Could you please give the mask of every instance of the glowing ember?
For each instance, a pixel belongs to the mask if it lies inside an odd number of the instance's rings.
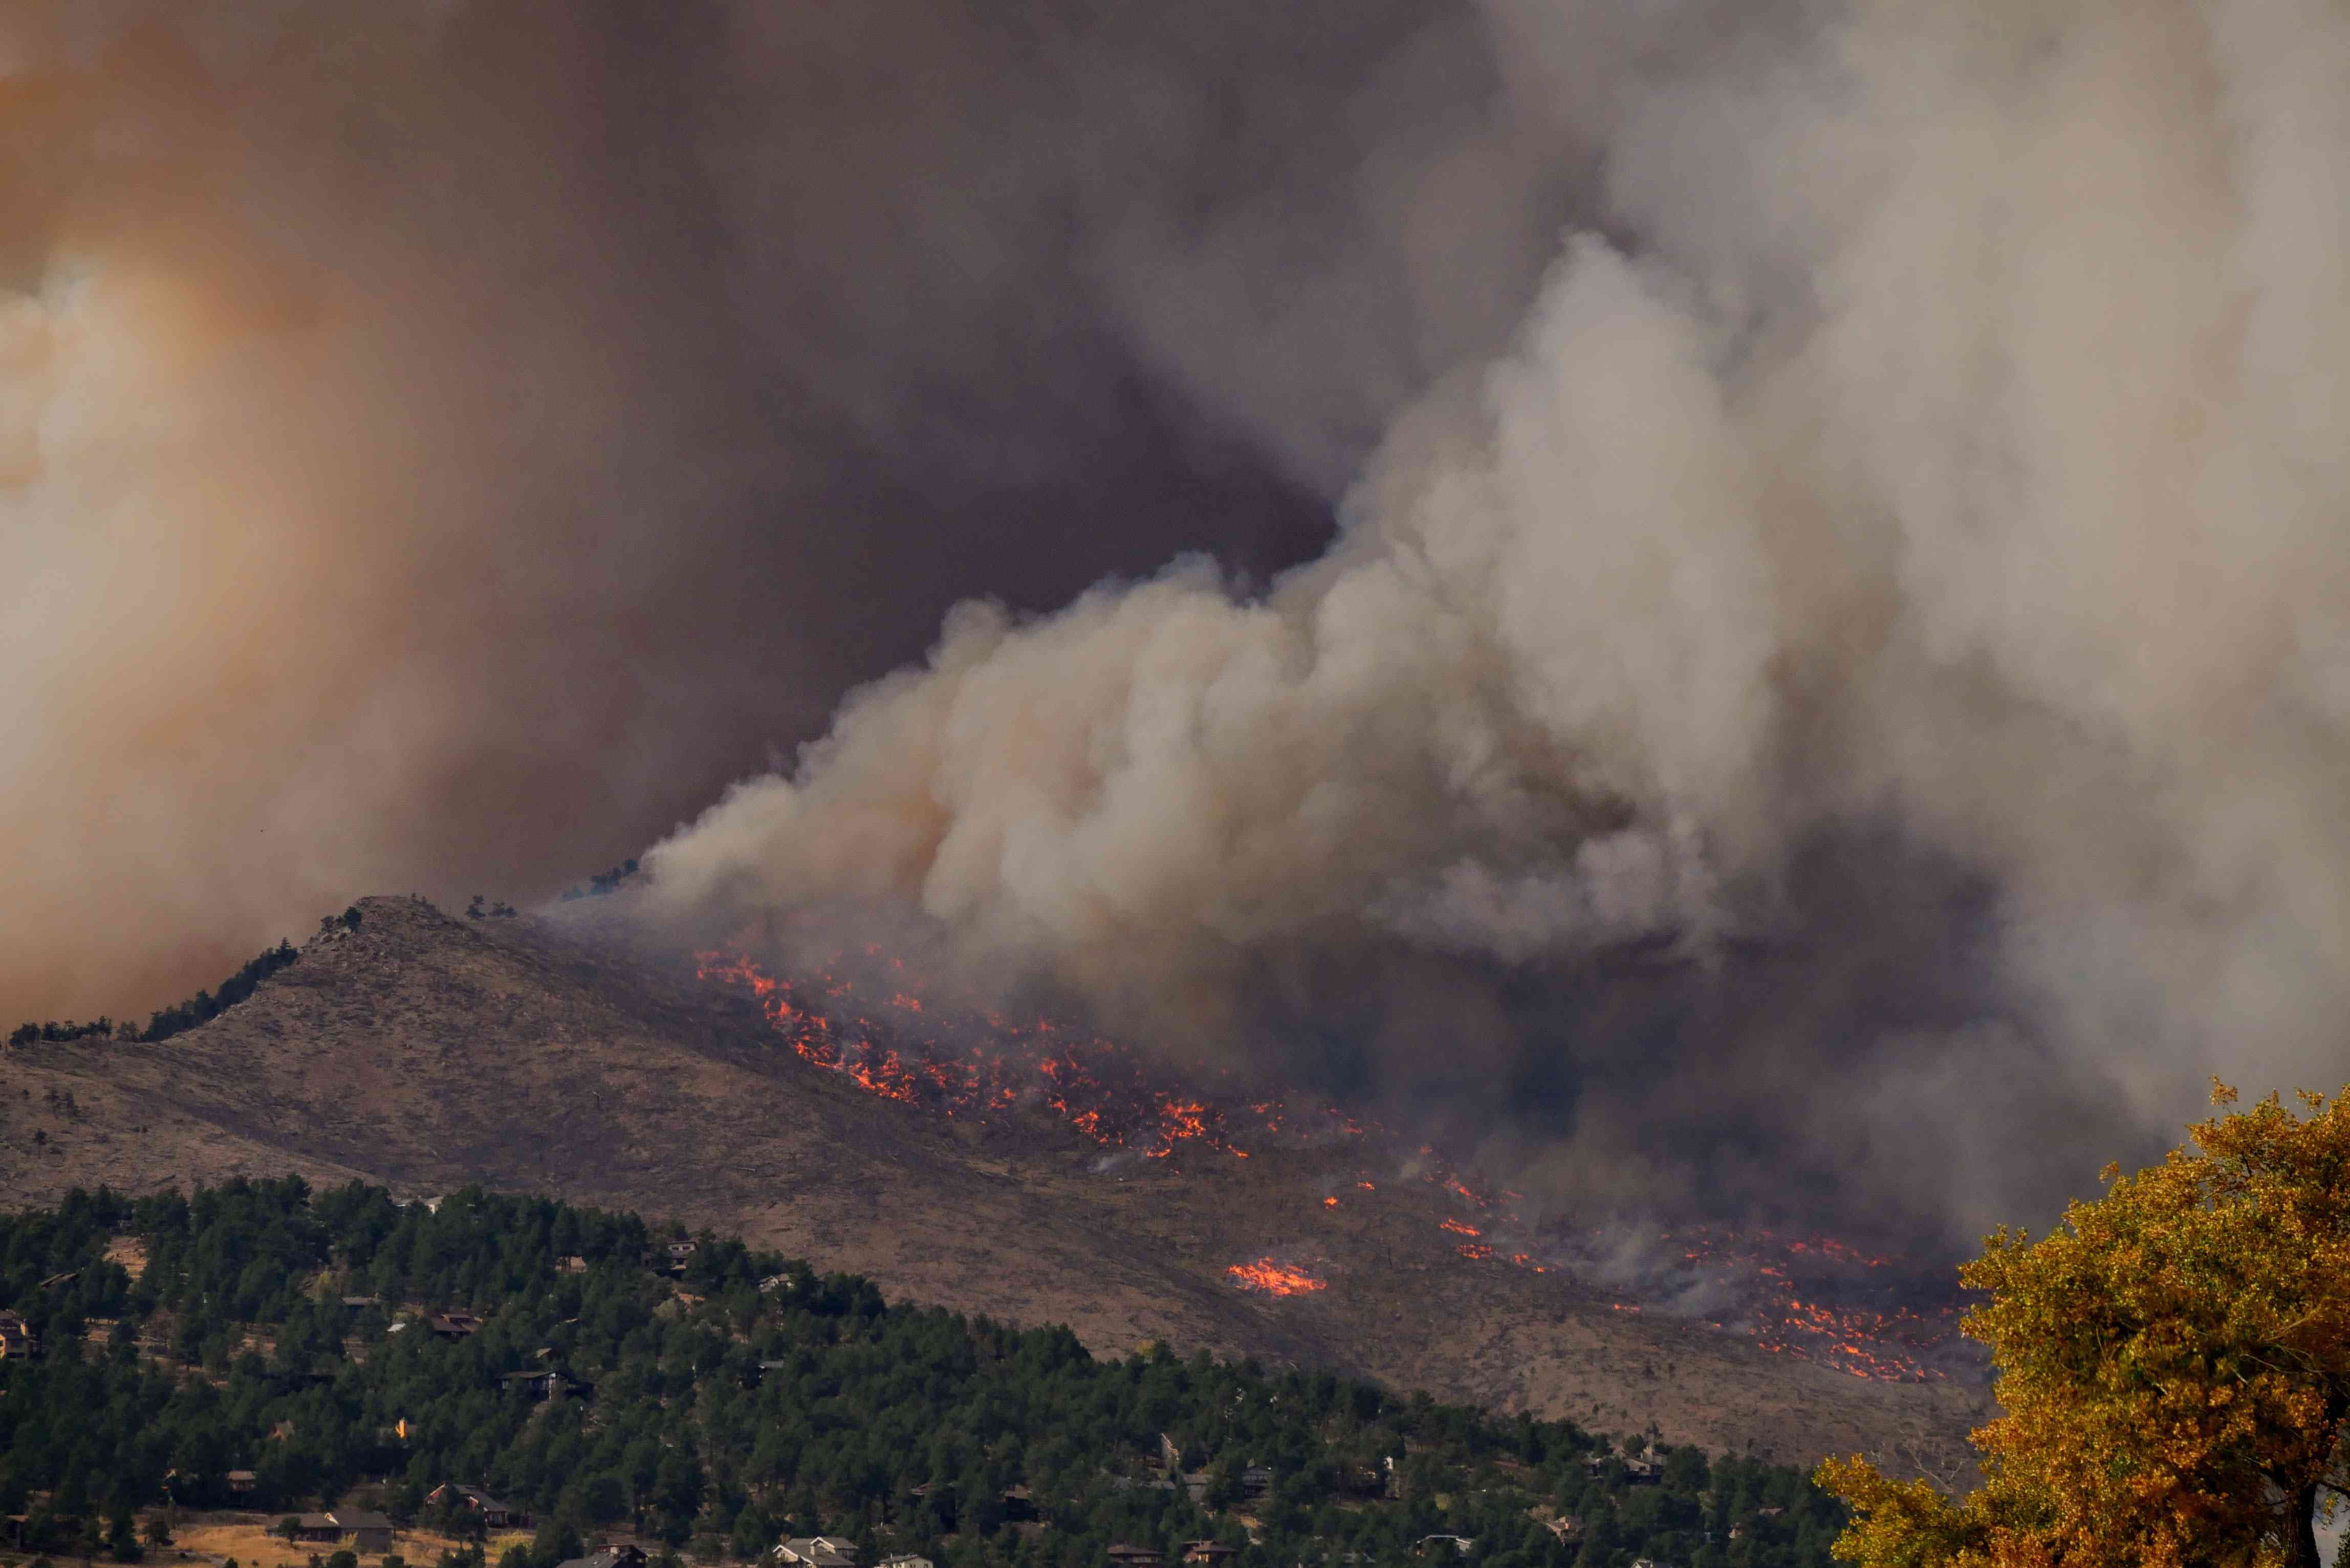
[[[1269,1257],[1249,1263],[1229,1265],[1226,1272],[1243,1288],[1282,1297],[1327,1289],[1326,1282],[1298,1269],[1283,1264]]]
[[[800,981],[775,978],[739,952],[700,954],[699,975],[754,1001],[768,1027],[803,1060],[856,1084],[862,1091],[953,1118],[988,1118],[1023,1107],[1047,1111],[1089,1143],[1165,1160],[1184,1150],[1211,1151],[1244,1160],[1262,1138],[1293,1148],[1346,1141],[1365,1156],[1394,1137],[1326,1106],[1303,1113],[1282,1100],[1203,1094],[1172,1082],[1139,1053],[1041,1018],[1026,1023],[927,1001],[903,964],[869,950],[858,971],[888,976],[870,986],[834,967]],[[1959,1304],[1950,1292],[1929,1293],[1918,1306],[1918,1271],[1826,1236],[1784,1237],[1697,1228],[1660,1237],[1675,1263],[1638,1292],[1664,1312],[1702,1284],[1707,1299],[1738,1303],[1709,1320],[1766,1351],[1825,1365],[1861,1378],[1908,1381],[1943,1378],[1937,1354],[1954,1337]],[[1522,1195],[1503,1189],[1489,1197],[1424,1146],[1412,1173],[1472,1220],[1447,1214],[1437,1221],[1461,1260],[1539,1273],[1560,1272],[1559,1251],[1583,1250],[1574,1233],[1529,1226],[1510,1208]],[[1238,1287],[1284,1297],[1327,1288],[1312,1273],[1266,1258],[1226,1270]],[[1642,1302],[1617,1302],[1615,1311],[1638,1314]],[[1354,1189],[1376,1193],[1376,1183],[1357,1177]]]
[[[1169,1158],[1180,1147],[1210,1149],[1246,1160],[1252,1151],[1235,1145],[1234,1134],[1275,1135],[1296,1143],[1365,1137],[1362,1126],[1331,1107],[1301,1120],[1285,1102],[1267,1099],[1233,1109],[1155,1081],[1142,1057],[1106,1039],[1072,1033],[1045,1018],[1024,1025],[993,1014],[961,1017],[919,997],[896,975],[870,1014],[861,1011],[857,981],[827,972],[813,982],[775,978],[740,952],[714,951],[699,954],[697,974],[754,998],[769,1024],[803,1060],[847,1077],[875,1096],[918,1106],[951,1118],[975,1118],[1028,1105],[1048,1109],[1081,1136],[1101,1147],[1135,1148],[1150,1158]]]
[[[1835,1239],[1817,1236],[1789,1240],[1768,1231],[1741,1233],[1700,1227],[1660,1238],[1676,1248],[1687,1267],[1684,1272],[1728,1283],[1744,1302],[1742,1312],[1712,1318],[1717,1326],[1745,1334],[1762,1350],[1829,1366],[1866,1380],[1941,1381],[1949,1376],[1934,1360],[1954,1338],[1960,1304],[1953,1290],[1930,1291],[1924,1305],[1916,1303],[1918,1274],[1898,1259],[1870,1254]]]

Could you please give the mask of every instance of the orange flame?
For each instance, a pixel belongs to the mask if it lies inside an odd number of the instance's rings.
[[[1280,1296],[1323,1291],[1327,1288],[1327,1282],[1302,1270],[1283,1264],[1269,1256],[1253,1262],[1230,1265],[1225,1272],[1243,1288]]]

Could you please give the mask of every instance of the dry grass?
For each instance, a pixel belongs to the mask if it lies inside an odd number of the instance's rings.
[[[161,1560],[169,1563],[175,1552],[215,1562],[234,1557],[242,1568],[307,1568],[314,1554],[322,1558],[336,1549],[309,1542],[291,1543],[267,1532],[283,1513],[205,1514],[179,1525],[173,1532],[174,1545],[162,1552]],[[411,1564],[432,1565],[443,1551],[457,1549],[464,1543],[428,1529],[400,1530],[395,1536],[394,1552]],[[487,1560],[494,1564],[509,1545],[529,1542],[528,1533],[512,1532],[494,1535],[487,1543]]]
[[[22,1203],[53,1203],[75,1184],[128,1191],[296,1172],[324,1187],[361,1176],[409,1197],[450,1192],[470,1182],[681,1220],[875,1279],[889,1294],[1026,1323],[1064,1322],[1099,1353],[1147,1343],[1367,1374],[1399,1387],[1628,1430],[1797,1462],[1857,1450],[1907,1470],[1908,1454],[1966,1462],[1965,1431],[1991,1414],[1982,1386],[1875,1385],[1778,1356],[1701,1325],[1623,1313],[1565,1278],[1462,1261],[1439,1220],[1451,1210],[1433,1184],[1371,1178],[1348,1149],[1260,1149],[1246,1162],[1201,1155],[1110,1167],[1063,1125],[1014,1116],[983,1126],[922,1116],[778,1052],[758,1010],[693,981],[690,968],[653,961],[536,919],[465,922],[403,899],[368,899],[360,930],[306,954],[221,1017],[163,1044],[43,1044],[0,1051],[0,1189]],[[1226,1267],[1274,1253],[1313,1258],[1327,1290],[1276,1300],[1236,1291]]]

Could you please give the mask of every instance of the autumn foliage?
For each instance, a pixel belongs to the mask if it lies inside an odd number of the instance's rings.
[[[2108,1166],[2104,1198],[2072,1205],[2058,1230],[2036,1241],[2002,1229],[1961,1278],[1991,1298],[1967,1316],[1965,1331],[1991,1346],[2004,1414],[1975,1433],[1987,1484],[1954,1501],[1922,1481],[1893,1481],[1859,1458],[1825,1462],[1815,1479],[1856,1511],[1837,1555],[1864,1568],[2184,1567],[2189,1564],[2316,1564],[2313,1515],[2345,1494],[2345,1417],[2350,1417],[2350,1107],[2308,1094],[2299,1116],[2275,1099],[2193,1126],[2192,1146],[2129,1178]],[[2235,1092],[2215,1084],[2214,1103],[2232,1105]]]

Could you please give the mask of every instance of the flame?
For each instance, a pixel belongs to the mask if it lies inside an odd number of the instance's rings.
[[[1305,1112],[1278,1098],[1220,1097],[1165,1083],[1139,1053],[1042,1018],[1024,1023],[982,1011],[963,1012],[925,996],[901,960],[887,960],[888,981],[860,993],[857,981],[833,971],[795,981],[773,976],[738,950],[698,954],[698,975],[754,999],[769,1027],[806,1063],[837,1074],[867,1093],[953,1118],[985,1118],[1025,1106],[1045,1108],[1087,1142],[1168,1161],[1180,1151],[1216,1152],[1244,1160],[1263,1137],[1284,1147],[1394,1137],[1328,1106]],[[1815,1362],[1867,1379],[1910,1381],[1943,1378],[1930,1358],[1956,1334],[1956,1299],[1918,1307],[1891,1298],[1909,1273],[1894,1260],[1822,1234],[1793,1238],[1700,1227],[1662,1236],[1687,1268],[1727,1278],[1745,1304],[1715,1326],[1743,1334],[1763,1351]],[[1511,1265],[1535,1274],[1560,1272],[1539,1259],[1522,1219],[1450,1168],[1433,1147],[1422,1146],[1418,1174],[1482,1222],[1447,1215],[1439,1221],[1464,1262]],[[1283,1296],[1326,1289],[1326,1282],[1269,1258],[1227,1269],[1239,1287]],[[1615,1311],[1638,1314],[1641,1303],[1614,1303]],[[1356,1179],[1356,1190],[1377,1192],[1373,1180]],[[1496,1188],[1499,1199],[1521,1200],[1522,1194]]]
[[[1279,1296],[1286,1296],[1326,1290],[1328,1282],[1300,1269],[1283,1264],[1269,1256],[1253,1262],[1230,1265],[1225,1272],[1243,1288]]]
[[[1023,1024],[989,1012],[962,1017],[922,998],[900,959],[888,961],[896,974],[876,1017],[856,1011],[857,981],[829,972],[802,982],[772,976],[741,951],[721,950],[697,954],[697,976],[746,993],[794,1052],[811,1064],[840,1074],[868,1093],[955,1117],[979,1117],[1035,1103],[1051,1111],[1082,1137],[1105,1147],[1133,1147],[1151,1158],[1168,1159],[1180,1148],[1194,1147],[1248,1160],[1253,1150],[1236,1145],[1235,1133],[1281,1135],[1293,1143],[1367,1137],[1363,1126],[1331,1106],[1303,1119],[1284,1101],[1266,1098],[1237,1108],[1153,1084],[1142,1057],[1110,1041],[1070,1033],[1047,1018]]]
[[[1900,1300],[1885,1303],[1883,1284],[1861,1291],[1877,1303],[1805,1298],[1813,1289],[1850,1295],[1855,1278],[1866,1282],[1869,1270],[1899,1272],[1902,1260],[1868,1252],[1832,1237],[1785,1238],[1765,1230],[1742,1235],[1701,1227],[1676,1235],[1684,1259],[1711,1272],[1744,1281],[1752,1303],[1743,1323],[1722,1322],[1719,1326],[1743,1328],[1761,1349],[1818,1363],[1865,1379],[1886,1381],[1942,1381],[1949,1376],[1929,1359],[1954,1337],[1960,1307],[1954,1294],[1920,1307]]]

